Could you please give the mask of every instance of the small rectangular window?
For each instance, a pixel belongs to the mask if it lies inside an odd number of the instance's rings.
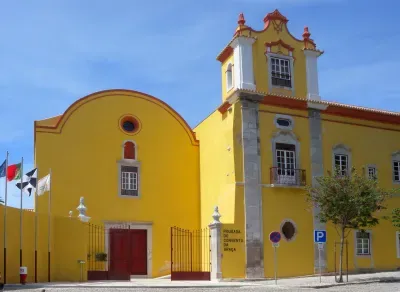
[[[359,255],[370,255],[370,233],[368,232],[362,232],[358,231],[357,233],[356,231],[356,254]]]
[[[138,182],[139,184],[138,175],[138,167],[132,166],[121,166],[121,195],[130,196],[138,196]]]
[[[369,166],[367,170],[368,170],[368,177],[369,179],[373,179],[373,180],[377,179],[377,172],[375,167],[371,166]]]
[[[278,86],[291,87],[291,79],[290,60],[277,58],[272,56],[271,61],[271,71],[272,85]]]
[[[348,157],[347,155],[339,154],[335,154],[334,158],[335,162],[335,168],[339,173],[339,175],[346,176],[348,172]]]
[[[395,182],[400,182],[400,161],[393,161],[393,177]]]

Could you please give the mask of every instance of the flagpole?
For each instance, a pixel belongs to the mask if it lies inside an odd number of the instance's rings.
[[[8,158],[9,154],[7,150],[6,154],[5,173],[5,191],[4,210],[4,237],[3,235],[4,243],[4,255],[3,259],[4,261],[3,265],[4,279],[3,283],[6,284],[7,277],[6,270],[6,262],[7,251],[6,253],[7,245],[7,178]]]
[[[35,271],[35,283],[37,283],[37,232],[38,234],[37,229],[38,211],[38,204],[37,189],[38,187],[37,182],[39,178],[39,171],[37,167],[36,169],[36,173],[37,181],[36,179],[35,197],[35,263],[34,261],[35,267],[34,265]]]
[[[21,181],[20,204],[20,267],[22,267],[22,243],[23,245],[22,235],[23,229],[22,231],[23,221],[23,214],[22,210],[23,204],[23,167],[23,156],[21,162],[20,177]]]
[[[49,196],[48,205],[48,282],[50,282],[51,268],[51,245],[50,241],[51,223],[51,198],[52,180],[52,171],[51,169],[49,170],[50,178]]]

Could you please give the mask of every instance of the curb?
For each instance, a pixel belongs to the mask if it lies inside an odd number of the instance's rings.
[[[352,282],[337,283],[329,284],[323,284],[316,286],[295,286],[295,288],[299,288],[317,289],[322,289],[326,288],[342,286],[359,285],[375,283],[395,283],[400,282],[400,278],[390,278],[386,279],[381,279],[371,280]],[[281,286],[284,287],[289,287],[287,286]]]
[[[55,286],[57,285],[51,286],[31,285],[27,285],[9,284],[11,285],[6,285],[4,291],[20,290],[31,289],[56,289],[54,288],[60,289],[69,288],[67,289],[74,288],[85,288],[108,289],[113,288],[118,289],[136,289],[140,288],[145,289],[186,289],[201,288],[199,289],[208,288],[240,288],[247,287],[255,285],[199,285],[165,286],[153,286],[155,285],[149,286],[116,286],[118,285],[112,286],[106,286],[84,285],[73,285]]]

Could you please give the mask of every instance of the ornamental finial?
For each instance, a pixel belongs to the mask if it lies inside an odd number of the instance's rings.
[[[85,205],[84,204],[84,197],[80,197],[80,203],[78,207],[75,209],[77,209],[79,213],[78,218],[83,222],[88,222],[90,218],[91,217],[86,216],[86,211],[87,209]]]
[[[306,25],[304,28],[304,31],[302,35],[304,40],[309,40],[309,39],[311,35],[309,31],[309,29]]]
[[[242,13],[239,14],[238,23],[240,25],[244,25],[246,21],[245,22],[244,14]]]
[[[212,215],[213,220],[212,224],[219,224],[221,223],[219,219],[220,219],[221,216],[219,212],[218,206],[215,206],[214,211]]]

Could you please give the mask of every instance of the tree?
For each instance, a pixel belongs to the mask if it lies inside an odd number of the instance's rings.
[[[2,198],[0,196],[0,204],[4,204],[4,202]]]
[[[398,228],[400,231],[400,208],[396,208],[392,210],[392,218],[391,218],[393,225],[394,226]]]
[[[344,240],[348,235],[351,230],[355,229],[363,231],[367,228],[377,225],[380,218],[376,215],[380,211],[386,209],[384,204],[386,200],[394,191],[392,190],[386,190],[378,186],[378,180],[366,178],[365,175],[361,175],[353,168],[349,175],[340,175],[338,170],[333,174],[330,173],[326,176],[318,177],[316,187],[307,186],[307,201],[311,206],[319,208],[319,213],[317,216],[322,223],[332,223],[335,227],[339,235],[340,239],[339,279],[336,279],[337,282],[343,282],[343,252]]]

